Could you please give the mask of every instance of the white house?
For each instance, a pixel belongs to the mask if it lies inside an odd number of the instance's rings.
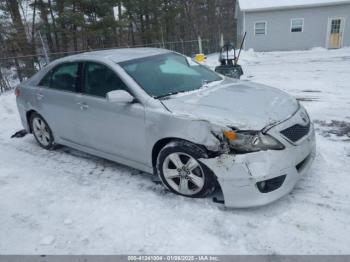
[[[294,50],[298,50],[309,49],[313,47],[338,48],[345,46],[350,46],[350,0],[237,0],[236,15],[238,26],[238,39],[242,39],[244,32],[247,32],[244,48],[248,49],[252,48],[257,51]]]

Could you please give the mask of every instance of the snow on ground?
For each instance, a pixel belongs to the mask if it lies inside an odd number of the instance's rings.
[[[208,199],[193,200],[173,195],[152,181],[151,175],[64,147],[51,151],[46,151],[37,146],[31,134],[23,138],[9,139],[21,127],[15,104],[15,96],[11,93],[0,95],[0,254],[116,254],[137,253],[196,254],[200,253],[213,254],[350,254],[350,227],[348,222],[350,209],[350,49],[330,51],[315,49],[311,51],[263,53],[243,52],[241,61],[246,74],[242,79],[268,84],[286,91],[302,101],[316,124],[318,152],[315,162],[309,174],[302,179],[291,194],[276,202],[264,207],[257,208],[228,210]],[[209,56],[208,65],[215,66],[217,56]]]

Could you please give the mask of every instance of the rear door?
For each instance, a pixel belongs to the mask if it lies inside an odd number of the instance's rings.
[[[75,124],[77,120],[79,109],[77,97],[77,92],[80,79],[79,75],[80,67],[80,63],[76,62],[69,63],[60,64],[55,67],[49,72],[45,76],[40,82],[35,95],[36,97],[39,112],[49,124],[54,134],[56,140],[66,140],[70,142],[78,143],[81,142],[79,134]]]
[[[136,102],[127,104],[114,103],[110,102],[106,99],[106,94],[111,91],[120,89],[129,91],[127,87],[114,71],[104,64],[93,62],[85,62],[83,68],[82,94],[79,100],[81,107],[79,119],[79,128],[82,135],[85,139],[85,145],[91,148],[123,159],[135,161],[142,164],[145,158],[144,149],[145,151],[145,113],[144,106],[140,103]]]

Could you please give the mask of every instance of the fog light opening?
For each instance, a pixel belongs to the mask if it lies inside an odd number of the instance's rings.
[[[264,191],[266,186],[266,181],[263,181],[258,183],[258,187],[260,191]]]
[[[262,193],[268,193],[273,191],[276,190],[281,187],[286,177],[286,175],[282,175],[274,178],[262,181],[256,183],[258,190]]]

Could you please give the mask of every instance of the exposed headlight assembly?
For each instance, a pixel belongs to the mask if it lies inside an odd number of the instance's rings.
[[[231,131],[224,131],[223,135],[228,142],[231,149],[237,152],[237,153],[242,152],[242,153],[253,152],[264,150],[281,150],[285,148],[283,144],[281,144],[278,140],[267,134],[264,134],[259,131],[241,131],[239,130],[235,131],[229,130]]]

